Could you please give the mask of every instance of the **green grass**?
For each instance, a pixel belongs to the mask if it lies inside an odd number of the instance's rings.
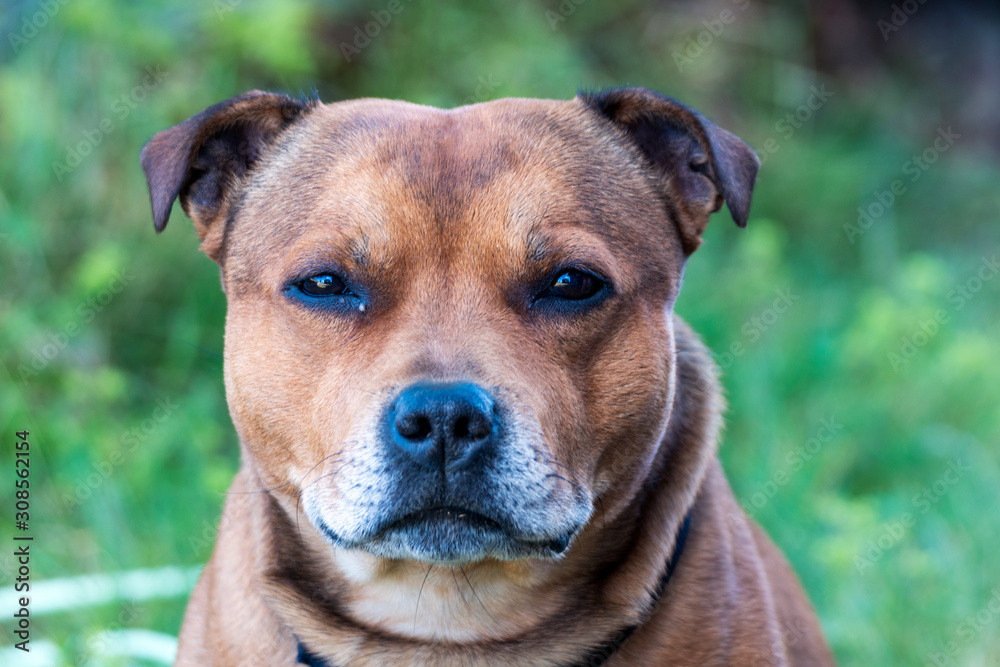
[[[178,209],[163,236],[154,235],[137,152],[149,136],[226,97],[251,88],[319,92],[324,101],[380,95],[442,106],[501,96],[571,97],[579,86],[644,84],[690,103],[759,149],[771,138],[777,145],[761,172],[748,230],[737,230],[723,213],[715,218],[691,263],[677,308],[720,357],[729,405],[722,457],[734,489],[787,554],[808,589],[841,664],[927,664],[952,641],[958,664],[989,664],[1000,652],[1000,617],[985,610],[1000,582],[1000,538],[994,516],[998,499],[1000,279],[992,276],[971,293],[984,258],[996,252],[997,160],[970,140],[959,139],[913,182],[903,169],[912,155],[932,146],[942,119],[927,94],[895,70],[859,85],[814,71],[801,15],[753,5],[680,72],[671,55],[727,4],[700,13],[634,1],[616,4],[585,2],[552,29],[545,13],[559,4],[410,3],[349,63],[340,49],[381,5],[236,2],[226,4],[72,0],[16,52],[6,39],[0,60],[0,255],[4,288],[0,295],[0,409],[5,438],[29,428],[33,444],[33,575],[39,579],[171,565],[198,565],[207,559],[224,492],[238,465],[238,445],[224,402],[220,358],[225,304],[214,265],[198,253],[194,230]],[[68,663],[89,655],[98,665],[111,662],[88,638],[118,622],[120,604],[36,618],[34,634],[65,647]],[[184,600],[142,602],[130,626],[177,633]],[[851,241],[844,228],[898,178],[907,189],[869,229]],[[823,83],[835,94],[792,133],[779,123]],[[4,15],[2,35],[18,31],[37,6],[29,3]],[[99,130],[100,140],[72,169],[66,156]],[[0,586],[10,586],[13,561],[0,555]],[[149,90],[139,90],[149,67],[167,74]],[[790,306],[772,312],[779,290],[789,296]],[[9,545],[11,526],[0,521],[0,540]],[[3,470],[10,471],[10,447],[3,448]]]

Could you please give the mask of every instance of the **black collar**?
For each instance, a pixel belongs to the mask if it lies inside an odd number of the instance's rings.
[[[565,667],[600,667],[618,651],[632,634],[638,629],[639,625],[629,625],[622,628],[616,632],[608,639],[591,649],[578,661]],[[685,517],[676,535],[674,548],[653,594],[653,602],[651,606],[655,606],[665,591],[666,587],[674,572],[684,549],[690,528],[692,509]],[[299,642],[297,646],[297,662],[308,667],[336,667],[323,659],[317,657],[311,653]]]

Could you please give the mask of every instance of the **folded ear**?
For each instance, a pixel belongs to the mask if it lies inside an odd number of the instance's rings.
[[[142,149],[140,158],[149,188],[155,228],[158,233],[166,227],[174,200],[180,198],[182,208],[194,223],[204,252],[218,263],[224,225],[218,223],[229,210],[242,179],[250,171],[277,136],[299,117],[311,103],[285,96],[254,90],[210,107],[180,124],[157,133]]]
[[[756,154],[741,140],[677,101],[645,88],[629,88],[580,94],[579,98],[585,105],[601,114],[623,130],[628,140],[638,147],[659,180],[667,201],[674,207],[685,253],[690,255],[699,245],[710,214],[720,209],[724,200],[728,206],[733,218],[740,227],[745,227],[749,213],[752,189],[760,163]]]

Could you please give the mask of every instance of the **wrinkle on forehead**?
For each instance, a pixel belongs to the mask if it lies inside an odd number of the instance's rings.
[[[637,240],[648,246],[651,234],[670,244],[664,229],[635,230],[619,223],[622,218],[639,217],[664,225],[645,176],[612,141],[602,135],[596,120],[573,103],[541,100],[504,100],[446,111],[407,103],[381,100],[358,100],[320,107],[289,131],[266,157],[246,189],[227,244],[229,273],[256,276],[266,273],[274,257],[283,255],[305,234],[320,233],[349,245],[356,264],[375,262],[377,253],[407,238],[426,255],[444,259],[472,241],[495,246],[527,245],[532,230],[559,221],[584,227],[606,239],[613,252],[635,250]]]

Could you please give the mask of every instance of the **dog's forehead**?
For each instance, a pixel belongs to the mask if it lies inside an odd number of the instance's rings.
[[[239,262],[249,274],[273,263],[273,252],[318,244],[348,246],[354,252],[414,251],[421,247],[476,243],[481,248],[541,246],[558,232],[581,243],[598,240],[612,252],[633,250],[636,242],[649,243],[652,237],[670,246],[663,206],[631,150],[607,123],[575,101],[506,99],[447,110],[396,101],[365,99],[319,106],[289,131],[269,155],[239,203],[227,240],[227,262]]]

